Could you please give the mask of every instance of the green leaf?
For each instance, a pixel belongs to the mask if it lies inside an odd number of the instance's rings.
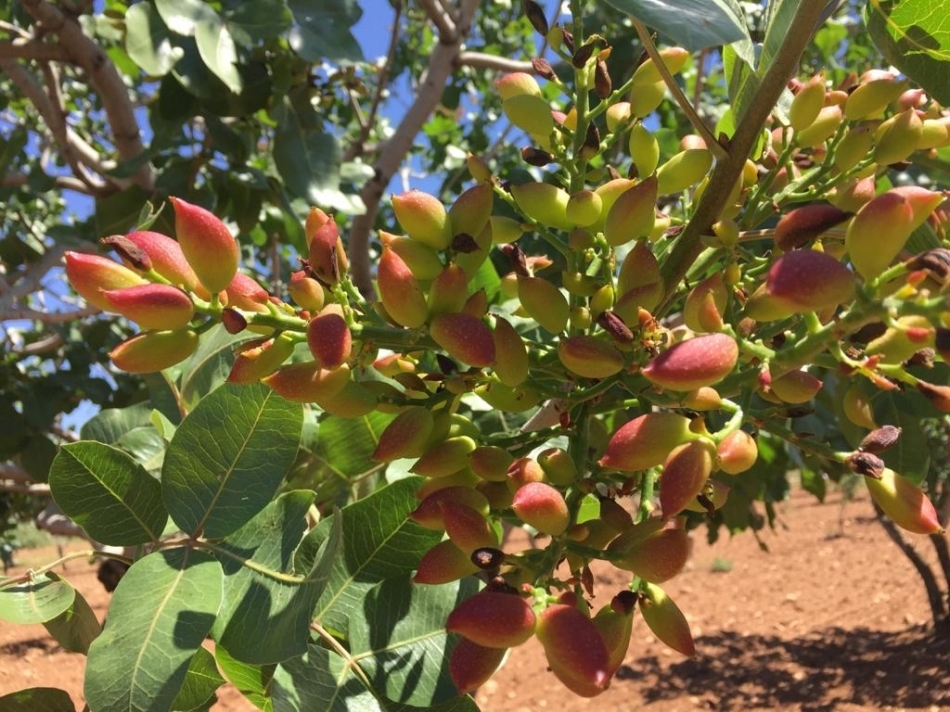
[[[274,675],[273,688],[274,712],[298,712],[302,710],[319,710],[323,712],[424,712],[420,708],[379,699],[360,677],[354,674],[352,666],[345,664],[340,656],[322,647],[311,646],[306,655],[281,664]],[[478,707],[469,696],[455,697],[442,704],[426,707],[425,712],[478,712]]]
[[[149,425],[152,408],[146,403],[140,403],[124,408],[112,408],[102,410],[82,426],[80,433],[82,440],[94,440],[108,444],[115,444],[122,436],[136,428]]]
[[[931,464],[930,445],[921,426],[920,419],[930,414],[930,410],[923,397],[915,392],[900,393],[897,397],[891,390],[878,393],[872,402],[875,423],[892,425],[902,429],[901,434],[896,443],[879,455],[887,466],[917,484],[921,483],[927,475]]]
[[[749,37],[741,14],[737,13],[732,2],[728,0],[607,0],[608,4],[659,31],[677,44],[691,51],[697,51],[704,48],[729,44]]]
[[[114,445],[125,451],[150,472],[160,471],[164,455],[165,443],[157,429],[151,425],[133,429],[121,437]]]
[[[90,644],[101,633],[101,626],[95,614],[83,596],[76,590],[72,603],[63,613],[52,619],[44,622],[44,626],[50,634],[66,651],[87,654]]]
[[[408,519],[408,515],[419,504],[414,495],[422,480],[418,477],[409,477],[382,488],[366,498],[352,504],[319,524],[305,539],[298,557],[298,565],[310,566],[315,558],[315,551],[329,535],[335,519],[342,517],[343,553],[334,559],[330,583],[317,604],[314,616],[329,629],[342,633],[348,630],[350,616],[361,615],[366,595],[376,584],[386,579],[413,572],[423,554],[442,539],[440,533],[429,531]]]
[[[0,620],[18,624],[35,624],[50,621],[69,609],[73,602],[76,590],[54,574],[40,574],[34,576],[31,581],[0,587]]]
[[[361,615],[351,615],[349,623],[349,650],[376,689],[388,699],[411,705],[428,707],[457,697],[458,693],[449,675],[447,654],[450,642],[444,625],[450,613],[461,601],[477,592],[479,583],[470,577],[460,582],[436,586],[414,584],[407,575],[387,579],[368,592]]]
[[[272,498],[295,458],[302,428],[302,405],[282,399],[263,384],[245,385],[225,384],[203,399],[178,427],[166,452],[162,476],[162,486],[166,506],[176,524],[190,534],[200,533],[211,539],[224,537],[241,527],[265,507]]]
[[[100,235],[123,234],[135,226],[141,206],[151,196],[136,184],[130,187],[102,198],[97,198],[95,203],[96,231]]]
[[[865,22],[873,42],[889,63],[911,78],[943,105],[950,104],[950,26],[947,22],[945,9],[940,1],[932,0],[869,0],[865,10]]]
[[[273,157],[275,165],[290,192],[313,203],[336,207],[335,195],[339,193],[339,167],[343,156],[337,137],[318,129],[306,128],[306,123],[293,107],[288,105],[283,118],[275,133],[273,148]]]
[[[182,56],[183,51],[172,44],[172,38],[167,27],[151,3],[144,2],[130,6],[125,15],[126,34],[125,47],[129,57],[148,75],[155,77],[164,76]]]
[[[344,418],[331,416],[321,421],[318,425],[314,455],[318,464],[332,475],[331,482],[341,482],[347,485],[354,479],[374,470],[380,469],[380,464],[369,459],[378,444],[381,433],[394,417],[374,411],[367,415],[359,418]]]
[[[189,665],[184,682],[173,703],[172,709],[178,712],[190,712],[207,709],[216,699],[215,692],[225,681],[217,669],[214,656],[204,648],[198,648]]]
[[[306,530],[306,514],[314,499],[313,491],[294,491],[283,495],[269,505],[242,528],[224,540],[216,550],[225,572],[224,600],[213,634],[230,655],[244,663],[259,664],[276,663],[305,653],[309,638],[309,624],[314,606],[326,586],[339,543],[341,528],[338,520],[307,576],[294,576],[294,554]],[[282,574],[285,580],[266,575],[266,571]]]
[[[114,447],[93,441],[81,441],[64,445],[53,463],[50,475],[50,485],[54,500],[63,512],[81,526],[95,540],[108,545],[129,546],[158,540],[168,518],[162,502],[161,485],[143,467],[124,452]]]
[[[105,628],[89,649],[84,692],[90,708],[96,710],[169,710],[185,680],[191,660],[209,632],[221,602],[223,573],[217,561],[205,552],[180,548],[156,552],[141,559],[128,570],[113,595]]]
[[[207,21],[201,22],[196,27],[195,37],[200,55],[207,66],[228,88],[231,92],[236,94],[241,91],[243,84],[242,78],[237,67],[237,52],[234,42],[228,29],[217,14],[212,12]]]
[[[36,712],[40,709],[44,712],[75,712],[75,707],[69,695],[66,691],[57,688],[35,687],[11,693],[0,697],[0,709],[4,712]]]
[[[282,0],[256,0],[252,2],[239,2],[233,9],[227,10],[223,13],[235,41],[243,45],[251,45],[277,37],[291,27],[293,22],[293,15]]]
[[[223,646],[215,646],[215,657],[218,667],[237,690],[256,707],[264,712],[273,712],[273,706],[271,695],[271,681],[277,666],[273,665],[256,666],[239,661],[232,657]]]
[[[231,335],[220,325],[216,325],[202,336],[197,350],[181,366],[181,400],[186,410],[192,410],[201,399],[226,381],[234,360],[233,350],[236,344],[248,340],[247,334]]]
[[[199,25],[206,23],[213,22],[217,15],[210,5],[200,0],[154,0],[158,12],[170,30],[178,34],[191,37],[197,33]]]
[[[357,22],[363,13],[357,0],[323,0],[317,4],[306,0],[288,0],[288,6],[293,15],[296,25],[289,34],[290,46],[305,60],[312,63],[318,63],[326,59],[336,62],[345,61],[359,62],[363,59],[362,52],[358,43],[349,28]]]

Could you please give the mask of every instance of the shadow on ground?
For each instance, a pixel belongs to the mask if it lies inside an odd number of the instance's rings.
[[[756,635],[744,636],[728,631],[696,640],[701,656],[671,665],[655,656],[640,658],[635,666],[625,666],[620,669],[613,685],[621,689],[625,680],[636,680],[643,691],[643,703],[693,696],[702,708],[734,712],[751,708],[796,709],[806,712],[821,712],[838,709],[844,702],[875,707],[924,708],[950,705],[950,638],[936,639],[930,629],[916,628],[901,632],[833,629],[791,641],[769,636]]]

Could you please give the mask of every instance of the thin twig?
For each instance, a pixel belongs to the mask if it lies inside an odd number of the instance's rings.
[[[481,69],[488,69],[505,72],[521,72],[533,74],[537,73],[531,62],[511,59],[474,51],[459,52],[457,59],[458,66],[466,66]]]

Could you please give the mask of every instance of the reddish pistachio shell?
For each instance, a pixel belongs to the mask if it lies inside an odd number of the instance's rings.
[[[410,237],[436,250],[446,249],[451,242],[452,236],[447,212],[443,204],[436,198],[420,190],[412,190],[397,196],[392,197],[393,210],[399,223]]]
[[[527,349],[524,341],[507,319],[497,316],[495,320],[495,327],[492,333],[495,349],[496,360],[493,367],[496,375],[503,384],[510,387],[516,387],[527,379],[529,368],[529,363]]]
[[[699,439],[679,446],[671,452],[665,462],[660,480],[660,500],[662,515],[666,518],[674,516],[680,512],[700,494],[713,468],[715,461],[715,448],[707,440]]]
[[[528,482],[519,488],[515,493],[512,508],[516,515],[528,524],[541,532],[555,536],[562,534],[567,528],[570,523],[570,513],[563,496],[557,489],[542,482]]]
[[[483,514],[471,507],[451,499],[443,499],[439,504],[446,533],[451,541],[463,552],[470,554],[477,549],[484,548],[495,548],[499,544],[497,536]]]
[[[483,590],[460,603],[449,615],[446,624],[446,629],[451,633],[456,633],[473,642],[486,647],[507,649],[524,643],[534,634],[536,617],[530,605],[518,594],[488,590]]]
[[[67,278],[77,293],[89,303],[104,310],[111,310],[111,306],[107,298],[103,295],[104,291],[121,289],[148,283],[135,272],[121,264],[105,257],[89,254],[69,251],[65,253],[66,271]]]
[[[136,335],[124,341],[109,353],[110,357],[116,367],[130,373],[150,373],[163,370],[179,363],[192,354],[198,345],[198,335],[189,329],[179,330],[148,331]]]
[[[463,637],[452,650],[449,661],[449,669],[450,675],[460,695],[464,695],[472,692],[488,681],[501,664],[507,649],[493,648],[481,646]]]
[[[162,234],[150,231],[136,231],[123,236],[147,254],[151,262],[152,269],[174,285],[181,286],[188,290],[193,291],[199,284],[198,277],[186,260],[180,244],[175,240]]]
[[[633,616],[636,599],[636,593],[629,591],[623,591],[602,607],[592,619],[608,651],[609,659],[608,671],[610,678],[620,668],[628,650],[632,632]]]
[[[470,453],[476,448],[476,442],[469,436],[461,435],[448,438],[427,450],[411,468],[411,472],[427,477],[444,477],[457,472],[467,466]]]
[[[513,72],[503,76],[495,82],[495,87],[499,95],[503,99],[507,99],[514,96],[527,95],[541,97],[541,89],[533,75],[525,72]]]
[[[428,309],[425,297],[417,280],[404,260],[384,241],[382,253],[378,264],[377,281],[382,303],[390,317],[399,324],[411,328],[416,328],[424,324],[428,316]]]
[[[371,456],[372,460],[378,462],[390,462],[397,459],[411,457],[418,457],[423,454],[433,431],[434,421],[432,414],[427,408],[420,406],[410,406],[401,412],[388,424],[379,437],[379,441]]]
[[[845,238],[845,244],[854,269],[866,280],[873,279],[883,272],[900,253],[914,229],[915,221],[913,205],[907,197],[893,191],[889,191],[874,198],[860,209],[848,227]]]
[[[717,448],[718,464],[720,469],[728,474],[739,474],[751,468],[757,460],[758,452],[756,441],[751,435],[741,430],[737,430],[726,436],[719,444]]]
[[[662,464],[672,449],[698,436],[690,430],[690,420],[679,414],[664,412],[644,414],[624,424],[611,436],[605,453],[598,463],[603,467],[626,472],[634,472]]]
[[[307,342],[315,361],[324,369],[334,369],[342,365],[350,358],[352,347],[352,337],[349,327],[342,315],[334,311],[328,311],[312,318],[307,327]]]
[[[659,640],[672,649],[687,656],[693,656],[695,652],[695,645],[685,617],[676,605],[659,586],[647,582],[642,589],[642,595],[639,602],[641,614],[650,629]]]
[[[847,220],[852,214],[831,205],[821,204],[813,204],[791,210],[781,217],[775,228],[774,241],[780,248],[787,251],[805,246],[829,229]]]
[[[771,380],[769,387],[773,395],[785,403],[796,404],[805,403],[813,399],[823,385],[822,381],[809,373],[801,370],[794,370]]]
[[[227,380],[233,383],[251,383],[256,382],[270,375],[292,355],[295,345],[293,340],[282,336],[271,339],[258,339],[242,345],[236,350],[236,356]]]
[[[556,486],[566,487],[574,484],[578,477],[578,468],[570,454],[566,450],[559,448],[549,448],[538,454],[537,460],[543,471],[546,481]]]
[[[747,315],[754,319],[783,318],[792,314],[826,309],[848,301],[853,297],[855,290],[854,275],[845,265],[827,254],[813,250],[797,250],[780,256],[769,270],[763,291],[759,291],[749,299],[746,308]],[[778,312],[778,317],[771,315]]]
[[[684,569],[689,553],[689,541],[683,518],[679,518],[672,524],[658,529],[652,521],[635,525],[619,535],[608,547],[609,552],[623,554],[622,558],[611,560],[616,567],[633,572],[643,580],[655,583],[661,583],[678,575]]]
[[[312,208],[305,223],[305,234],[307,239],[310,268],[316,278],[327,285],[336,285],[347,268],[347,259],[335,220],[318,208]]]
[[[619,350],[610,343],[596,337],[585,335],[579,335],[566,338],[559,343],[557,351],[559,359],[564,366],[571,372],[581,377],[600,379],[614,375],[622,370],[624,363],[623,356]]]
[[[494,193],[490,185],[484,184],[479,184],[468,189],[458,196],[448,212],[448,216],[453,236],[463,233],[474,236],[481,232],[488,223],[492,210],[494,199]]]
[[[228,307],[242,309],[246,311],[263,312],[269,311],[266,305],[271,301],[269,294],[255,280],[241,272],[237,272],[225,291],[227,295]]]
[[[656,175],[652,175],[630,188],[620,195],[611,207],[606,217],[604,227],[604,237],[611,246],[618,246],[647,237],[653,228],[655,219],[658,184]]]
[[[345,365],[333,370],[321,369],[315,362],[303,362],[284,365],[263,380],[263,382],[284,398],[297,402],[311,403],[330,398],[340,393],[350,381],[350,370]]]
[[[737,344],[733,338],[725,334],[717,334],[699,336],[677,343],[650,361],[641,371],[646,378],[659,387],[671,390],[688,391],[717,383],[730,373],[737,363],[739,352]]]
[[[233,236],[221,220],[210,211],[177,198],[170,198],[175,210],[175,231],[184,256],[198,277],[202,285],[212,294],[225,290],[236,274],[239,260],[239,247]]]
[[[440,314],[462,312],[468,297],[468,276],[462,268],[455,264],[449,264],[435,278],[430,287],[428,301],[429,317]]]
[[[109,305],[109,311],[116,312],[137,323],[144,329],[171,330],[180,329],[188,325],[194,314],[194,307],[190,298],[177,287],[159,284],[144,284],[113,290],[103,291],[102,295]]]
[[[513,491],[517,491],[522,486],[530,482],[542,482],[545,478],[545,473],[539,462],[535,459],[531,457],[525,456],[514,460],[507,469],[507,476],[509,484]]]
[[[410,515],[411,519],[425,528],[435,531],[444,531],[446,527],[442,508],[442,504],[449,501],[466,506],[483,516],[489,513],[489,503],[485,495],[472,487],[458,486],[453,486],[438,490],[424,498],[420,504]]]
[[[455,581],[478,572],[479,568],[473,563],[470,556],[461,550],[451,540],[443,540],[423,555],[413,579],[414,583],[436,585]]]
[[[694,287],[686,298],[683,311],[684,322],[691,330],[699,332],[709,332],[718,331],[722,328],[723,322],[722,315],[725,311],[728,298],[728,291],[724,282],[722,273],[717,272]]]
[[[440,314],[431,321],[429,332],[436,343],[452,357],[472,366],[480,368],[494,365],[496,358],[494,338],[491,329],[480,319],[465,313]]]
[[[610,680],[610,656],[604,641],[593,622],[575,606],[560,603],[549,606],[538,615],[535,632],[544,650],[552,671],[568,688],[577,694],[586,697],[596,696],[605,690]]]
[[[931,501],[921,489],[909,480],[890,469],[885,468],[880,479],[866,477],[865,481],[873,500],[895,524],[908,531],[921,534],[935,534],[943,531],[935,509]]]
[[[505,483],[508,478],[508,470],[514,460],[513,456],[506,450],[500,447],[483,445],[475,448],[469,455],[469,466],[482,480]]]

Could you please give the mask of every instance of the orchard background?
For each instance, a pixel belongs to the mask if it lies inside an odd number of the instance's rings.
[[[83,550],[0,581],[0,619],[43,624],[64,648],[88,655],[84,692],[89,709],[207,710],[227,677],[260,709],[477,709],[472,697],[514,648],[534,639],[543,649],[555,684],[588,698],[605,692],[641,625],[681,655],[696,652],[686,617],[665,589],[686,566],[691,529],[717,536],[771,526],[793,480],[820,500],[832,486],[868,488],[880,523],[920,576],[936,635],[947,635],[950,558],[943,530],[950,507],[946,479],[950,267],[943,194],[950,123],[946,36],[929,2],[571,2],[561,7],[477,2],[368,5],[346,2],[68,4],[23,0],[6,4],[1,49],[4,226],[0,307],[5,328],[0,502],[6,527],[54,502],[122,570],[105,626],[56,568]],[[370,58],[350,32],[364,9],[386,14],[392,32]],[[0,699],[13,709],[74,709],[65,691],[43,687]]]

